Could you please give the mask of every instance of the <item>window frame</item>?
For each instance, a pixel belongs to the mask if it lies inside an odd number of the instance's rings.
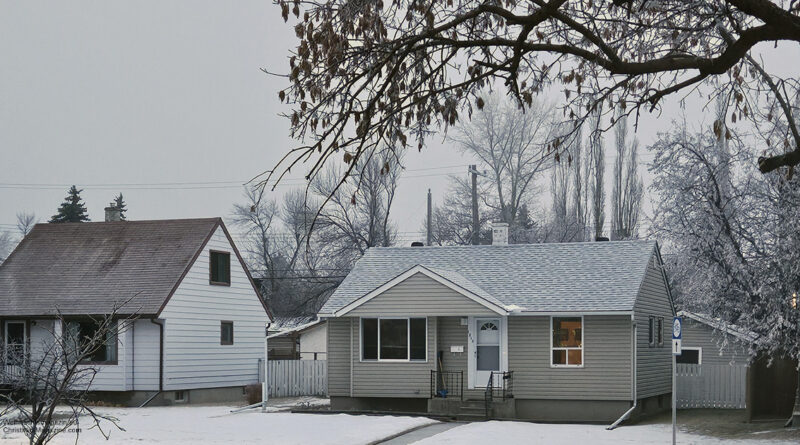
[[[686,347],[682,346],[681,348],[682,352],[684,350],[694,350],[698,351],[698,363],[695,365],[699,366],[702,365],[702,361],[703,349],[702,347]],[[686,364],[684,363],[677,363],[680,364]]]
[[[219,286],[231,286],[232,277],[231,276],[231,253],[226,251],[210,249],[209,252],[209,284]],[[213,281],[213,263],[212,259],[214,256],[214,254],[221,255],[226,255],[228,258],[228,282],[220,281]]]
[[[114,329],[113,327],[114,337],[114,348],[115,350],[114,355],[115,359],[113,360],[93,361],[89,360],[78,362],[79,366],[119,366],[119,347],[120,343],[119,334],[119,320],[113,318]],[[77,319],[66,319],[62,324],[62,338],[69,334],[68,327],[69,323],[81,323],[90,322],[97,323],[98,321],[102,322],[102,320],[87,319],[83,318],[79,318]]]
[[[234,321],[230,320],[220,320],[220,345],[225,346],[229,346],[234,345],[235,341],[234,328]],[[225,342],[223,335],[224,330],[223,329],[226,324],[230,324],[231,330],[230,328],[231,336],[230,342]]]
[[[419,317],[409,316],[405,317],[399,316],[390,316],[388,317],[359,317],[359,340],[358,344],[359,350],[359,362],[372,363],[382,362],[383,363],[428,363],[429,356],[428,351],[429,347],[428,340],[428,317]],[[388,320],[407,320],[407,359],[381,359],[380,325],[380,321],[385,319]],[[425,359],[411,359],[411,319],[425,319]],[[363,336],[363,319],[377,319],[377,359],[364,359]]]
[[[664,347],[664,317],[657,317],[656,322],[656,342],[658,347]]]
[[[654,315],[650,315],[648,319],[648,345],[652,348],[656,346],[656,318]]]
[[[550,368],[568,368],[577,369],[585,367],[585,341],[586,335],[584,314],[579,315],[566,315],[550,316],[549,330],[548,332],[550,348],[549,354]],[[580,318],[581,322],[581,347],[554,347],[553,342],[553,327],[555,318]],[[581,352],[581,365],[567,364],[555,364],[553,361],[553,352],[556,350],[562,350],[567,351],[567,361],[569,361],[568,354],[569,356],[568,350],[577,350],[578,348]]]

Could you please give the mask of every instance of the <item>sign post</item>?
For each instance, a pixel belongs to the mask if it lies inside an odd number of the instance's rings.
[[[682,325],[682,321],[680,317],[674,317],[672,325],[672,405],[672,444],[676,445],[676,412],[677,404],[676,381],[676,357],[681,354]]]

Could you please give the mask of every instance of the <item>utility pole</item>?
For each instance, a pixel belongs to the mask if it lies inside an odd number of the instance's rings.
[[[477,190],[477,169],[475,164],[469,166],[469,172],[471,175],[472,197],[472,224],[473,228],[472,233],[472,245],[479,245],[479,233],[480,229],[479,224],[478,205]]]
[[[430,246],[432,245],[432,200],[431,191],[429,187],[427,195],[427,245]]]

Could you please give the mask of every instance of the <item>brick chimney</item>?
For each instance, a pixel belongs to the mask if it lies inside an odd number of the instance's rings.
[[[492,245],[508,245],[508,230],[509,224],[502,222],[492,222]]]
[[[121,221],[121,214],[119,209],[115,207],[115,203],[111,203],[108,207],[105,208],[105,222]]]

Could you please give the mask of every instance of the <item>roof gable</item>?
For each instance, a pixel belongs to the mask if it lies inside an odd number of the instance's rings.
[[[157,315],[181,281],[217,227],[225,228],[220,218],[49,224],[37,224],[0,268],[0,314],[20,316],[53,316],[59,312],[65,315],[94,314],[110,313],[114,309],[123,314]],[[241,257],[231,241],[240,261]]]
[[[371,292],[353,301],[336,312],[335,316],[343,316],[367,304],[375,298],[384,296],[390,290],[404,284],[411,278],[418,275],[424,276],[433,281],[459,294],[477,306],[482,307],[499,314],[504,314],[506,310],[499,301],[457,273],[437,271],[420,265],[416,265],[385,283]]]
[[[619,312],[632,311],[649,262],[657,249],[655,241],[612,241],[597,242],[495,246],[471,246],[371,248],[359,261],[320,311],[321,315],[340,314],[343,308],[373,292],[408,269],[418,265],[475,293],[469,286],[474,286],[483,292],[485,299],[491,298],[507,311],[535,313],[580,312]]]

